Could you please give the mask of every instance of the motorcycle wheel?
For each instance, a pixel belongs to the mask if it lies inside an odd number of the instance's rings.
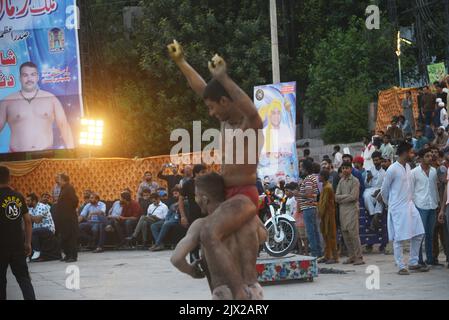
[[[275,232],[273,223],[269,222],[266,226],[268,233],[268,240],[264,244],[264,248],[267,253],[271,256],[276,257],[281,257],[286,255],[293,250],[297,243],[297,231],[295,223],[287,219],[280,217],[278,221],[280,229],[284,232],[284,237],[280,241],[276,241],[275,236]]]

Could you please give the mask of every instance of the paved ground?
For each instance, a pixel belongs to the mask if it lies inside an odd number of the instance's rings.
[[[147,251],[111,251],[100,254],[95,254],[88,252],[80,253],[79,260],[75,265],[79,267],[80,277],[80,290],[70,290],[66,288],[66,278],[70,276],[66,272],[67,264],[59,261],[35,263],[29,265],[32,278],[38,299],[162,299],[166,300],[179,299],[209,299],[210,295],[206,280],[196,280],[176,271],[169,263],[170,251],[151,253]],[[366,265],[360,266],[333,265],[333,269],[352,271],[346,274],[322,274],[311,283],[301,282],[264,286],[266,299],[286,300],[295,299],[337,299],[449,299],[449,269],[435,266],[429,273],[418,273],[407,276],[397,276],[392,255],[372,254],[365,256]],[[380,285],[378,290],[369,290],[366,286],[367,275],[366,270],[369,265],[378,266],[380,273]],[[10,271],[8,271],[8,283],[7,290],[9,299],[21,299],[21,293]]]

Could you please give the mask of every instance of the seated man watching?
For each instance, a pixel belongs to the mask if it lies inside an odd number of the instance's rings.
[[[39,260],[41,256],[42,246],[43,241],[54,237],[55,231],[55,225],[51,215],[49,206],[38,201],[38,197],[35,193],[27,194],[26,200],[30,215],[33,223],[32,236],[32,244],[33,254],[30,261],[35,261]]]
[[[147,211],[147,215],[141,216],[134,232],[132,236],[126,239],[131,242],[135,242],[140,234],[142,234],[143,242],[143,247],[147,246],[149,241],[148,232],[152,224],[159,221],[164,220],[168,212],[168,208],[161,200],[159,194],[153,193],[151,197],[153,203],[149,206]]]
[[[125,191],[120,194],[120,201],[122,208],[121,214],[118,219],[112,219],[114,229],[116,230],[119,238],[119,247],[122,247],[126,242],[125,238],[130,236],[133,232],[141,215],[141,209],[137,201],[131,199],[131,192]]]
[[[90,203],[91,194],[94,193],[90,190],[84,190],[83,193],[83,202],[79,208],[78,209],[78,215],[80,215],[84,208],[84,207]]]
[[[200,267],[200,263],[203,270],[208,270],[210,277],[209,282],[213,300],[249,299],[254,300],[263,298],[263,291],[257,281],[256,264],[259,246],[264,243],[267,237],[267,232],[257,215],[257,208],[248,197],[241,195],[234,196],[232,201],[225,201],[225,186],[223,178],[215,172],[196,178],[196,198],[202,212],[206,217],[197,219],[190,227],[185,237],[180,241],[173,254],[171,260],[172,264],[182,272],[190,275],[194,278],[203,278],[204,274]],[[228,274],[221,272],[221,266],[211,259],[209,253],[203,244],[202,249],[202,259],[196,261],[192,264],[187,263],[186,256],[201,244],[210,241],[215,241],[210,235],[210,222],[218,211],[249,212],[253,215],[253,218],[236,231],[223,239],[223,245],[229,250],[231,259],[226,261],[232,273]],[[234,292],[243,293],[238,298]],[[211,244],[207,248],[212,248]]]
[[[103,248],[105,237],[105,232],[104,230],[106,219],[105,220],[106,207],[105,203],[101,202],[98,194],[92,193],[88,204],[84,206],[84,207],[80,214],[79,218],[80,226],[79,224],[80,233],[80,237],[83,238],[88,239],[89,243],[96,242],[96,248],[93,253],[103,252]]]
[[[150,198],[151,194],[151,190],[148,188],[143,188],[142,192],[142,196],[143,197],[139,198],[138,202],[141,208],[141,212],[143,216],[147,211],[149,206],[152,202],[152,201]]]
[[[160,251],[165,249],[163,241],[167,234],[174,225],[178,225],[180,222],[180,216],[178,208],[178,201],[180,193],[180,189],[176,187],[172,191],[172,196],[169,201],[169,210],[165,218],[165,220],[161,220],[152,224],[151,226],[151,230],[155,243],[150,249],[150,251]]]

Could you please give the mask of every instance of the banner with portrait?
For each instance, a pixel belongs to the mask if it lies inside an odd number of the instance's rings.
[[[298,160],[296,148],[296,82],[258,86],[254,88],[254,102],[263,121],[264,145],[261,152],[258,169],[258,176],[266,182],[272,182],[276,183],[283,179],[285,182],[298,181],[299,177]]]
[[[36,151],[55,149],[73,149],[77,144],[80,119],[83,115],[78,37],[78,12],[75,0],[0,0],[0,153]]]

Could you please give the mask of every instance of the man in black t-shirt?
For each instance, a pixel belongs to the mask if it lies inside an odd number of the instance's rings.
[[[179,205],[179,209],[181,216],[181,226],[187,227],[191,224],[198,218],[201,216],[201,210],[195,200],[195,178],[202,175],[207,174],[207,167],[201,164],[199,164],[194,166],[193,171],[193,178],[190,179],[183,183],[180,196],[178,201]],[[187,201],[188,208],[184,208],[185,200]]]
[[[35,295],[25,258],[31,254],[31,245],[32,223],[24,197],[19,193],[14,191],[8,186],[10,176],[9,169],[0,165],[0,300],[6,300],[6,283],[7,285],[6,272],[9,265],[20,287],[25,300],[35,300]],[[24,222],[25,230],[25,235],[22,227],[22,222]]]
[[[162,180],[165,180],[167,183],[167,191],[171,193],[173,189],[176,185],[180,183],[181,179],[183,178],[182,176],[178,174],[178,169],[176,165],[172,164],[164,164],[159,172],[158,171],[157,177]],[[173,174],[169,175],[164,175],[163,172],[166,168],[170,168]],[[172,197],[170,194],[170,198]]]

